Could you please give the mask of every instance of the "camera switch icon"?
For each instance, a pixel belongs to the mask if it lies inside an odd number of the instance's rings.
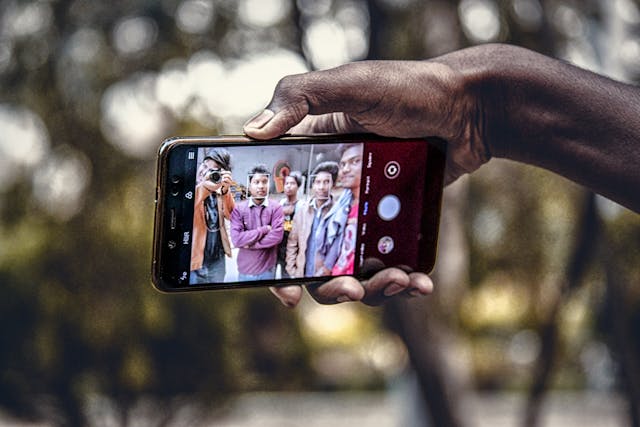
[[[399,175],[400,171],[400,166],[398,162],[396,161],[389,161],[385,166],[384,171],[384,175],[389,179],[394,179]]]

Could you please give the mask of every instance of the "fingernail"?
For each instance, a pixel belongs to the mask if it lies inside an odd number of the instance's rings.
[[[245,123],[244,128],[260,129],[266,125],[275,115],[273,111],[266,109]]]
[[[391,296],[401,292],[405,290],[405,287],[402,286],[396,283],[393,283],[385,288],[384,293],[385,296]]]
[[[412,297],[418,297],[423,295],[423,293],[419,291],[421,290],[415,289],[412,290],[407,293]]]
[[[347,295],[342,295],[338,297],[337,296],[336,300],[338,303],[349,302],[353,300]]]

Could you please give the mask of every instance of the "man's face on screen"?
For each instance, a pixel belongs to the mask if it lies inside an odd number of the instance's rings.
[[[327,172],[318,172],[315,176],[312,185],[313,192],[315,198],[324,200],[328,199],[333,185],[333,182],[331,174]]]
[[[212,169],[217,169],[220,167],[216,162],[209,158],[206,158],[200,165],[197,171],[196,180],[196,184],[202,183],[203,179],[204,181],[208,171]]]
[[[255,174],[251,176],[250,183],[250,192],[251,196],[255,199],[262,200],[267,196],[269,185],[269,176],[265,174]]]
[[[360,186],[362,163],[362,146],[353,146],[344,151],[339,164],[340,177],[340,181],[343,187],[353,189]]]
[[[284,191],[285,195],[290,196],[292,196],[296,194],[298,190],[298,186],[297,182],[295,178],[290,176],[285,177]]]

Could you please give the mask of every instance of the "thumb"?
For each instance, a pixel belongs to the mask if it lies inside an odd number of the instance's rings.
[[[304,93],[297,85],[288,83],[289,81],[301,78],[297,76],[287,76],[281,80],[276,87],[272,98],[268,106],[261,112],[245,123],[244,127],[244,131],[248,136],[258,139],[269,139],[277,137],[285,133],[294,126],[302,121],[309,112],[309,106]]]
[[[298,124],[308,115],[325,115],[325,121],[329,118],[346,117],[359,111],[366,110],[379,96],[377,86],[371,84],[369,65],[363,63],[345,64],[333,69],[287,76],[280,80],[274,91],[273,97],[266,109],[247,122],[244,126],[244,131],[248,136],[258,139],[269,139],[282,135]],[[354,127],[350,120],[344,127]],[[336,116],[327,113],[345,113]]]

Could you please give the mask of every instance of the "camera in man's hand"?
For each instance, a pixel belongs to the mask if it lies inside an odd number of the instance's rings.
[[[209,169],[205,175],[206,179],[216,184],[220,183],[222,180],[222,176],[221,169],[217,168],[213,168],[215,169]]]

